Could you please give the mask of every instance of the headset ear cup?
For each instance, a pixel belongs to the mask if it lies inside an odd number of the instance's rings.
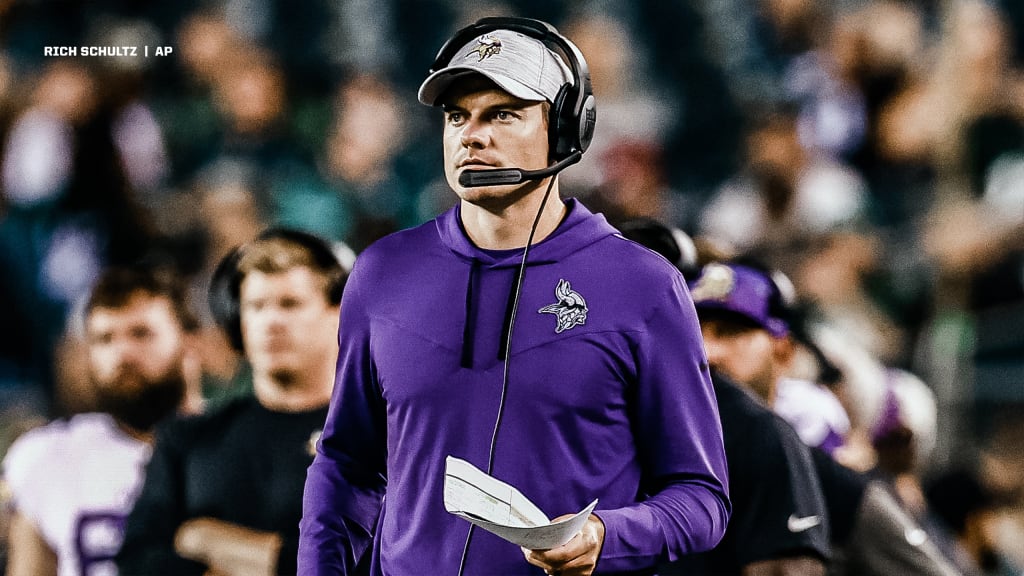
[[[557,94],[549,112],[549,153],[551,159],[557,161],[565,158],[572,152],[575,145],[576,133],[576,127],[571,125],[572,121],[572,113],[566,110],[571,104],[570,94],[572,87],[568,84],[564,84]]]
[[[583,104],[583,108],[576,117],[578,132],[578,148],[580,152],[585,152],[589,147],[593,139],[596,125],[596,100],[593,94],[588,94]]]
[[[593,138],[596,121],[596,112],[595,99],[592,94],[588,95],[584,101],[582,110],[574,110],[573,106],[577,99],[575,88],[568,84],[564,84],[560,90],[551,108],[549,119],[549,144],[553,160],[561,160],[568,156],[575,151],[585,152]]]
[[[774,292],[772,302],[777,311],[777,315],[784,318],[791,317],[798,305],[798,300],[795,287],[790,278],[780,270],[773,269],[768,271],[768,275]]]
[[[239,262],[241,251],[237,248],[222,259],[212,275],[208,293],[208,303],[211,314],[215,322],[224,332],[235,351],[243,352],[243,346],[240,322],[240,309],[239,296],[240,280],[237,266]]]

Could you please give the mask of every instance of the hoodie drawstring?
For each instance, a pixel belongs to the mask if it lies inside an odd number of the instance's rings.
[[[474,353],[474,327],[476,323],[476,304],[475,299],[476,285],[479,279],[479,275],[480,261],[474,258],[471,262],[471,266],[466,289],[465,312],[462,353],[461,352],[460,366],[464,368],[471,368],[473,365]]]
[[[516,292],[516,287],[515,276],[510,284],[508,297],[502,325],[502,331],[498,351],[497,359],[501,362],[505,360],[507,344],[508,344],[508,334],[511,329],[512,313],[515,304]]]
[[[480,270],[483,264],[479,259],[472,259],[465,295],[465,318],[463,330],[463,339],[460,360],[460,366],[464,368],[471,368],[475,361],[476,325],[479,321],[479,310]],[[504,361],[505,357],[512,312],[515,300],[515,279],[513,275],[508,294],[496,358],[500,361]]]

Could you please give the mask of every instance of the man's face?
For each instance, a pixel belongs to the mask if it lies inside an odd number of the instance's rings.
[[[99,408],[110,413],[119,420],[139,430],[148,430],[158,420],[178,407],[184,392],[184,361],[187,342],[186,334],[177,320],[171,303],[164,297],[156,297],[140,292],[130,298],[126,306],[119,308],[95,307],[86,319],[86,335],[91,378],[96,389]]]
[[[448,183],[462,200],[479,205],[497,205],[510,204],[522,195],[516,193],[536,188],[539,183],[531,182],[523,185],[464,188],[459,185],[458,176],[466,169],[520,168],[530,170],[542,169],[548,166],[548,140],[546,110],[544,103],[518,99],[490,83],[468,78],[451,90],[444,100],[445,121],[443,138],[446,176]]]
[[[763,329],[731,318],[712,317],[714,318],[701,318],[700,324],[709,364],[713,368],[753,391],[770,406],[774,400],[775,381],[778,373],[777,361],[781,342]]]
[[[305,369],[318,369],[327,357],[333,362],[337,348],[338,308],[328,302],[320,282],[310,268],[298,267],[279,273],[268,273],[253,271],[247,274],[240,288],[241,326],[245,351],[255,374],[268,376],[280,382],[288,382]]]

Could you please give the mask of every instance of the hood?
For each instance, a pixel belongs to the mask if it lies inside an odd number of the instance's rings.
[[[566,216],[553,233],[540,242],[531,246],[527,265],[535,265],[555,262],[592,244],[601,239],[619,232],[607,222],[603,215],[590,212],[586,207],[575,199],[571,198],[565,201],[568,211]],[[519,266],[523,249],[496,251],[482,250],[473,244],[464,230],[461,221],[461,204],[457,205],[438,217],[436,221],[439,234],[445,246],[458,256],[469,262],[476,262],[486,267],[499,268]]]
[[[462,227],[460,204],[436,218],[436,224],[442,243],[467,265],[467,280],[465,294],[465,314],[463,320],[463,346],[460,363],[464,368],[473,366],[482,346],[477,341],[477,316],[481,305],[478,290],[479,279],[483,270],[514,269],[521,265],[523,248],[496,251],[482,250],[473,244]],[[567,214],[556,230],[542,241],[531,246],[526,267],[557,262],[590,245],[617,232],[606,220],[603,215],[596,215],[573,198],[566,201]],[[486,357],[502,359],[506,356],[506,339],[513,322],[513,310],[517,285],[513,282],[509,286],[501,335],[497,342],[496,352],[484,353]]]

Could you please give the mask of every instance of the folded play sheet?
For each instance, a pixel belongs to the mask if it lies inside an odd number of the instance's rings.
[[[444,502],[447,511],[524,548],[534,550],[551,549],[566,543],[580,531],[597,503],[596,499],[575,515],[552,523],[542,511],[515,488],[485,473],[464,460],[449,456],[446,460],[444,491]]]

